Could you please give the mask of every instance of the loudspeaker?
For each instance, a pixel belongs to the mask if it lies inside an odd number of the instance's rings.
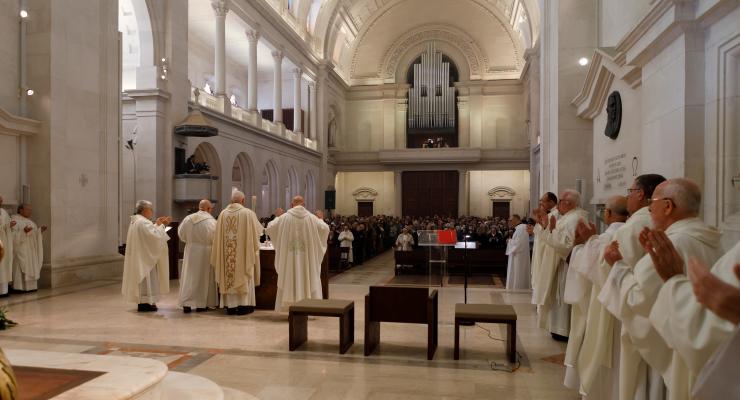
[[[325,209],[335,209],[336,207],[336,191],[334,190],[326,190],[325,193]]]

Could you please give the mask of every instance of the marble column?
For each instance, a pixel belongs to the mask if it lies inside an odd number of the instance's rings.
[[[302,71],[299,67],[292,70],[294,81],[294,96],[293,131],[297,134],[301,134],[303,130],[302,126],[301,109],[301,95],[302,75]]]
[[[225,83],[226,76],[225,43],[225,18],[229,10],[225,0],[220,0],[218,1],[212,1],[211,4],[215,14],[215,26],[216,30],[215,49],[215,95],[225,95],[226,81]]]
[[[258,31],[250,29],[245,32],[249,43],[248,79],[248,111],[253,112],[257,112],[257,97],[258,81],[257,76],[258,72],[257,63],[257,46],[260,35]]]
[[[272,52],[274,63],[274,77],[273,98],[274,102],[273,111],[273,122],[282,124],[283,117],[282,102],[282,67],[283,53],[277,50]]]
[[[317,129],[317,114],[316,109],[317,105],[316,96],[316,86],[314,82],[308,82],[309,104],[309,128],[306,136],[315,141]]]

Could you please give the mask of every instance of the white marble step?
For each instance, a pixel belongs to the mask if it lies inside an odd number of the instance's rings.
[[[161,385],[162,389],[161,400],[224,400],[224,392],[221,387],[212,381],[196,375],[170,371],[164,378]]]
[[[222,387],[224,394],[224,400],[260,400],[256,397],[239,390],[227,387]]]

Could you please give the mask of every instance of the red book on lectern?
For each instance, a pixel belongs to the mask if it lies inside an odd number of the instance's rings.
[[[456,237],[456,231],[452,230],[439,230],[437,231],[438,239],[438,243],[441,244],[454,244],[457,242]]]

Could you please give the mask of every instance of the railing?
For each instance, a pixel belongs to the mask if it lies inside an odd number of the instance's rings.
[[[277,136],[282,137],[292,142],[313,150],[317,150],[318,146],[316,141],[308,139],[304,139],[303,136],[285,128],[283,124],[276,124],[268,120],[262,119],[258,112],[251,112],[238,106],[231,105],[230,110],[230,117],[251,126],[265,131]],[[198,95],[196,98],[195,87],[191,87],[190,101],[210,110],[226,115],[224,102],[229,100],[224,97],[218,97],[198,89]]]

